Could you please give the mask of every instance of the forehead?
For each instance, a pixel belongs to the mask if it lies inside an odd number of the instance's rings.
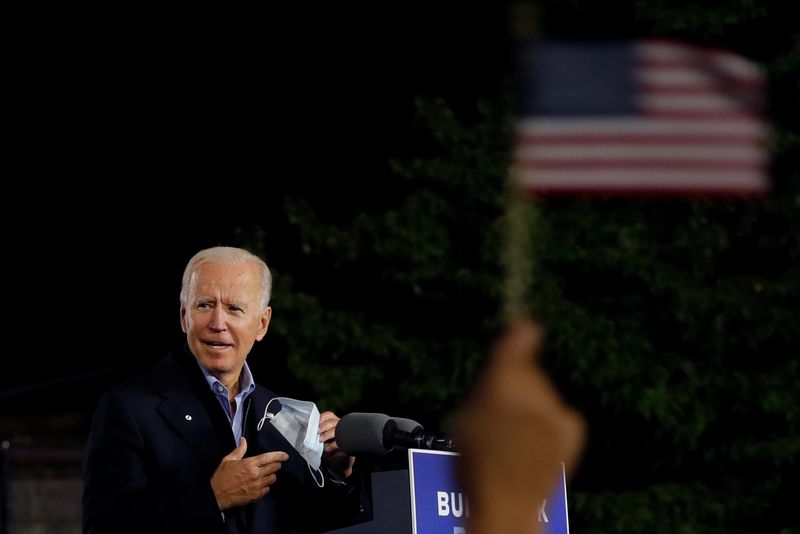
[[[215,296],[225,296],[234,297],[240,300],[250,298],[256,300],[260,299],[260,272],[256,263],[235,264],[215,263],[205,263],[198,266],[193,273],[190,282],[190,290],[194,297]]]

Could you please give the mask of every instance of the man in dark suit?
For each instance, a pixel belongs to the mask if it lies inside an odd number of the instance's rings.
[[[322,469],[313,477],[314,451],[300,453],[265,416],[269,402],[277,396],[255,383],[245,360],[255,343],[265,337],[272,313],[268,304],[272,278],[264,261],[241,248],[217,247],[200,251],[187,263],[181,292],[180,321],[187,338],[184,348],[169,355],[155,370],[105,394],[97,410],[87,446],[84,465],[83,524],[84,533],[154,532],[189,533],[272,533],[317,532],[365,520],[365,491],[351,477],[355,459],[341,451],[335,441],[336,414],[327,411],[319,415],[319,447],[311,447],[321,454]],[[278,412],[280,401],[271,402],[269,412]],[[315,418],[299,422],[316,426]]]

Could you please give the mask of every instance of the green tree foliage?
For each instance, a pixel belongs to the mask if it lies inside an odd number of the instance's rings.
[[[773,191],[767,198],[754,200],[649,200],[581,199],[540,201],[534,225],[534,283],[531,305],[549,331],[543,361],[569,400],[588,417],[591,439],[580,473],[571,486],[571,522],[575,532],[622,533],[799,532],[795,509],[800,500],[800,318],[800,185],[797,84],[799,38],[793,28],[767,43],[743,39],[749,26],[766,33],[771,21],[784,29],[781,6],[746,1],[706,2],[634,1],[637,24],[658,34],[733,45],[769,67],[773,138],[771,143]],[[500,324],[502,224],[511,114],[507,100],[482,105],[469,118],[456,113],[442,100],[421,99],[418,104],[420,142],[412,156],[392,163],[392,180],[372,202],[332,209],[324,202],[287,194],[280,210],[289,225],[285,252],[296,258],[276,275],[274,332],[285,342],[291,371],[312,389],[320,404],[344,412],[354,409],[391,412],[421,419],[429,427],[447,427],[447,417],[480,368]]]
[[[299,196],[287,195],[282,208],[300,254],[292,269],[309,271],[309,276],[278,272],[274,299],[276,310],[272,331],[286,339],[289,365],[298,378],[312,385],[322,405],[351,410],[369,399],[363,408],[375,411],[379,405],[394,413],[411,413],[436,425],[441,414],[449,412],[471,379],[498,327],[501,280],[497,259],[502,243],[500,223],[508,146],[508,120],[498,120],[498,109],[485,105],[470,128],[466,128],[442,101],[419,101],[420,129],[429,132],[435,156],[393,163],[392,201],[376,200],[375,205],[390,205],[386,210],[367,205],[336,225],[330,222],[342,216],[334,213],[326,220],[320,215],[327,209]]]
[[[544,361],[567,396],[589,419],[592,436],[582,470],[572,487],[573,525],[579,532],[776,532],[792,523],[790,504],[798,501],[797,475],[800,452],[800,362],[797,357],[800,335],[797,307],[800,297],[800,175],[776,176],[777,190],[769,198],[754,201],[678,200],[659,201],[549,200],[540,203],[536,230],[534,308],[549,329]],[[501,276],[499,262],[508,116],[501,108],[483,107],[475,123],[461,124],[442,101],[421,102],[420,113],[436,147],[428,157],[394,165],[404,193],[388,211],[359,213],[341,225],[321,220],[309,202],[289,197],[283,207],[302,251],[321,279],[312,284],[278,273],[274,330],[286,339],[292,371],[312,386],[321,403],[345,411],[358,408],[419,416],[430,426],[450,411],[479,368],[492,335],[497,331]],[[777,151],[797,149],[785,140]]]
[[[757,202],[648,202],[632,204],[606,201],[550,203],[544,204],[539,259],[540,296],[549,331],[548,364],[588,417],[592,427],[591,445],[574,495],[580,531],[599,532],[759,532],[758,518],[769,523],[772,512],[799,495],[794,483],[800,449],[797,402],[800,397],[797,352],[800,330],[796,309],[800,286],[797,206],[788,198]]]

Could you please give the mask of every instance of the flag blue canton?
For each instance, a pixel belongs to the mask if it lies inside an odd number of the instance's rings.
[[[632,69],[633,53],[631,44],[607,43],[587,44],[543,43],[540,47],[527,51],[525,62],[526,89],[528,93],[523,99],[523,114],[544,116],[599,115],[609,115],[635,113],[634,98],[636,87]]]

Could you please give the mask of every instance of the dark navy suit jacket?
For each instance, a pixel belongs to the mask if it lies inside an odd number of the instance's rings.
[[[245,402],[244,434],[248,444],[246,457],[281,449],[289,454],[268,494],[254,504],[224,510],[224,519],[218,508],[209,480],[223,458],[236,447],[227,417],[192,356],[186,348],[170,355],[152,372],[111,390],[101,398],[93,423],[84,457],[83,529],[86,534],[123,533],[271,533],[319,532],[368,519],[366,492],[359,484],[337,482],[327,477],[321,490],[312,479],[305,461],[271,424],[264,424],[260,432],[256,428],[268,401],[276,395],[259,385]]]

